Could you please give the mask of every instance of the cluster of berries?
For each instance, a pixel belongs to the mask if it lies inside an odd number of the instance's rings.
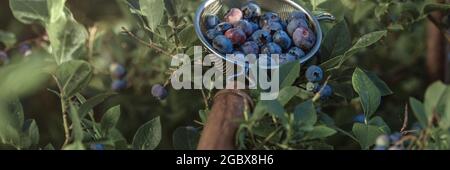
[[[20,54],[21,55],[25,57],[26,57],[32,54],[32,46],[30,44],[26,43],[23,43],[19,45],[18,49],[17,49]],[[1,51],[0,49],[0,66],[5,65],[9,63],[10,63],[10,57],[6,51]]]
[[[306,55],[316,43],[316,36],[309,23],[309,19],[305,13],[298,11],[294,12],[284,21],[277,13],[271,12],[262,13],[261,9],[255,2],[250,2],[240,9],[236,8],[232,8],[224,17],[224,21],[221,21],[219,17],[215,15],[207,15],[204,22],[204,26],[206,29],[205,36],[216,50],[223,54],[233,54],[236,56],[254,55],[265,54],[269,56],[276,54],[280,56],[280,63],[282,64],[298,60]]]
[[[402,134],[399,132],[394,133],[389,135],[382,135],[376,138],[375,147],[372,149],[375,150],[404,150],[405,148],[401,145],[397,144],[401,139],[402,138]]]
[[[113,80],[112,84],[111,85],[111,89],[115,91],[119,91],[127,88],[127,82],[125,78],[126,74],[126,70],[125,67],[120,64],[116,63],[114,63],[110,65],[110,73]]]
[[[319,84],[324,78],[324,73],[322,69],[319,66],[313,65],[309,67],[308,68],[305,73],[305,76],[308,81],[308,83],[306,85],[306,90],[310,92],[317,93],[319,93],[322,100],[325,100],[332,96],[333,92],[332,87],[329,85],[328,84],[324,85]]]

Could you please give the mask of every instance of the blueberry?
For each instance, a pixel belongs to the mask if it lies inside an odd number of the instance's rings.
[[[119,91],[125,89],[127,86],[127,81],[122,79],[117,79],[119,80],[114,80],[111,85],[111,89],[115,91]]]
[[[246,35],[244,31],[238,28],[232,28],[225,32],[225,37],[231,40],[232,44],[240,45],[241,44],[245,43],[246,39],[247,39]]]
[[[212,29],[217,26],[220,22],[219,16],[218,18],[216,15],[208,15],[207,17],[206,15],[205,24],[206,28],[208,29]]]
[[[292,44],[292,41],[288,34],[284,31],[280,30],[276,32],[275,33],[273,36],[273,41],[282,47],[282,49],[286,50],[290,48]]]
[[[263,28],[267,25],[272,22],[280,22],[281,20],[281,19],[278,15],[278,14],[271,12],[266,12],[268,13],[264,13],[260,18],[259,21],[259,25],[262,29]]]
[[[233,24],[237,22],[243,18],[243,14],[241,10],[237,8],[233,8],[231,9],[230,9],[228,13],[225,16],[225,21]]]
[[[274,43],[269,43],[267,44],[261,48],[261,54],[267,54],[270,58],[272,54],[280,54],[282,53],[282,49],[278,44]]]
[[[262,46],[268,43],[272,42],[272,37],[269,32],[268,32],[264,30],[257,30],[257,31],[253,33],[251,37],[252,41],[254,41],[260,46]]]
[[[310,92],[317,93],[320,89],[320,87],[319,83],[308,82],[306,85],[306,90]]]
[[[223,22],[219,24],[215,27],[216,30],[223,33],[228,30],[232,28],[234,26],[230,23],[226,22]]]
[[[308,51],[314,46],[316,39],[316,37],[312,30],[308,29],[310,28],[302,27],[300,27],[296,29],[293,35],[293,40],[295,45],[298,47],[302,48],[303,50]]]
[[[261,14],[261,8],[256,4],[251,2],[247,4],[241,8],[242,13],[243,11],[243,16],[245,19],[249,19],[260,16]]]
[[[287,20],[288,23],[295,19],[301,19],[306,21],[307,19],[307,17],[305,13],[300,11],[295,11],[297,12],[292,12],[289,16]]]
[[[90,146],[91,150],[105,150],[105,148],[103,144],[91,144]]]
[[[292,47],[288,52],[288,53],[293,55],[297,57],[298,59],[304,57],[306,55],[304,51],[301,49],[297,47]]]
[[[283,53],[285,54],[281,54],[280,57],[279,61],[280,65],[281,65],[292,62],[296,61],[297,58],[294,56],[288,53]]]
[[[389,136],[390,141],[391,143],[395,143],[401,139],[402,135],[401,133],[397,132],[395,133],[394,133],[390,135]]]
[[[390,141],[388,140],[390,140],[388,135],[381,135],[377,137],[376,142],[375,141],[376,146],[388,147],[390,145]]]
[[[269,23],[262,28],[270,33],[272,35],[278,31],[282,31],[283,30],[283,26],[278,22],[271,22]]]
[[[372,149],[375,150],[386,150],[387,148],[383,146],[376,146]]]
[[[27,43],[24,43],[20,45],[19,48],[19,53],[24,56],[28,56],[31,55],[32,51],[30,50],[32,50],[32,46],[31,45]]]
[[[251,36],[251,35],[254,31],[253,25],[249,22],[245,20],[241,20],[239,21],[235,24],[235,28],[238,28],[244,31],[247,36]]]
[[[365,119],[366,119],[365,115],[362,113],[360,114],[359,114],[353,117],[353,121],[357,123],[365,123]]]
[[[255,55],[259,54],[260,50],[260,49],[258,45],[255,41],[248,41],[244,43],[241,47],[242,52],[247,55],[251,54],[255,54]]]
[[[224,54],[231,54],[233,51],[233,45],[231,40],[226,37],[222,35],[220,35],[215,38],[214,37],[213,43],[213,47],[221,53]]]
[[[219,35],[222,35],[222,32],[220,32],[215,29],[211,29],[207,31],[205,36],[207,36],[205,37],[209,40],[212,40]]]
[[[309,67],[308,68],[306,71],[305,76],[309,82],[318,82],[322,80],[324,75],[323,71],[319,66],[313,65]]]
[[[259,24],[258,24],[255,22],[249,22],[251,25],[253,29],[253,31],[255,31],[260,29]]]
[[[302,27],[308,28],[308,25],[306,21],[302,19],[293,19],[292,21],[288,22],[287,29],[287,33],[288,31],[289,35],[293,36],[294,33],[297,28]]]
[[[332,96],[333,91],[332,90],[331,86],[327,85],[324,86],[319,89],[322,90],[318,93],[320,93],[320,98],[323,100],[325,100]]]
[[[165,100],[163,99],[167,98],[168,94],[167,90],[161,85],[159,84],[157,84],[152,87],[151,92],[152,96],[153,96],[159,100]]]
[[[110,73],[113,78],[118,79],[122,79],[126,74],[126,70],[122,65],[117,63],[114,63],[110,65]]]
[[[0,51],[0,65],[4,64],[8,64],[9,62],[9,58],[7,54],[8,53],[6,53],[2,51]]]

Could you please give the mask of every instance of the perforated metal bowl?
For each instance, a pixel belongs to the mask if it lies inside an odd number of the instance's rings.
[[[304,63],[310,59],[316,54],[320,47],[323,38],[322,31],[319,24],[319,20],[335,20],[334,16],[328,13],[322,13],[314,16],[307,10],[298,4],[290,0],[205,0],[198,9],[196,13],[194,24],[195,30],[197,35],[205,47],[211,52],[216,55],[220,58],[224,60],[238,64],[236,62],[215,50],[212,45],[207,39],[204,34],[207,30],[204,23],[206,16],[213,14],[219,16],[225,16],[226,9],[235,8],[239,8],[248,3],[251,2],[258,4],[262,8],[263,12],[268,11],[278,13],[280,17],[284,20],[293,12],[297,11],[301,11],[305,13],[308,17],[311,28],[315,32],[317,39],[314,47],[310,50],[306,56],[300,59],[300,63]]]

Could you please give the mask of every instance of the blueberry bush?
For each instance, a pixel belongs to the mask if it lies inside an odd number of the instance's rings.
[[[194,45],[201,45],[193,26],[195,11],[201,2],[197,0],[98,0],[92,1],[11,0],[0,2],[0,124],[0,149],[90,149],[94,150],[115,149],[195,149],[203,126],[208,116],[215,90],[173,90],[168,80],[176,68],[170,67],[171,58],[174,54],[183,53],[194,56]],[[308,31],[299,15],[289,18],[285,25],[269,11],[260,11],[255,4],[232,10],[226,16],[208,16],[205,23],[208,30],[204,35],[220,53],[253,54],[262,51],[268,54],[286,52],[281,58],[286,62],[280,68],[280,95],[276,101],[259,100],[260,89],[249,91],[256,105],[252,112],[246,111],[236,136],[236,145],[241,149],[334,149],[395,150],[450,149],[450,86],[440,81],[432,83],[425,80],[426,32],[425,25],[430,21],[440,30],[445,40],[449,43],[450,17],[450,5],[432,0],[294,0],[314,14],[329,12],[337,18],[335,22],[320,22],[324,38],[318,53],[304,64],[298,64],[298,56],[304,56],[311,45],[309,37],[304,37]],[[442,20],[436,20],[429,16],[433,12],[439,12],[445,15]],[[259,22],[246,21],[260,14]],[[270,43],[265,42],[267,37],[271,37]],[[236,45],[242,51],[234,51]],[[254,41],[245,41],[248,36]]]

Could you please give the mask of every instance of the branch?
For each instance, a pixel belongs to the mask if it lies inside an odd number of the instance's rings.
[[[130,36],[135,39],[140,43],[150,48],[154,49],[159,52],[165,55],[172,57],[174,55],[168,52],[167,51],[167,50],[162,48],[155,44],[151,42],[147,42],[141,39],[134,34],[130,31],[124,27],[122,27],[122,30]]]

